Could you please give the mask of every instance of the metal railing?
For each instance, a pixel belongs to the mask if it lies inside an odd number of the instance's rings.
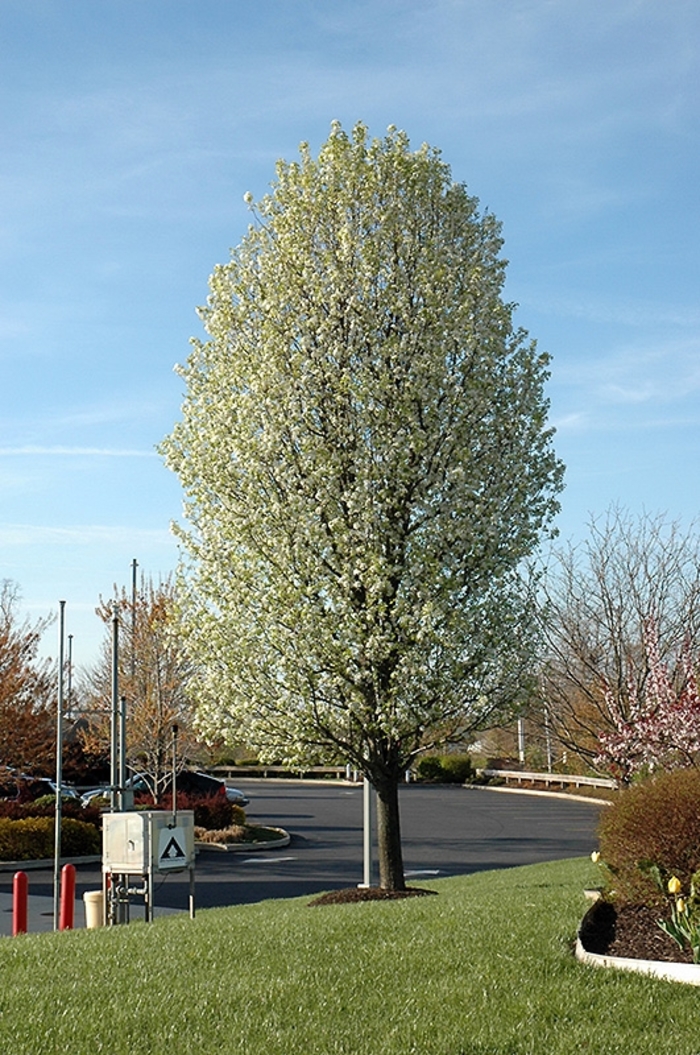
[[[577,787],[586,786],[617,791],[618,782],[612,778],[592,777],[580,775],[485,768],[476,770],[479,775],[502,779],[507,783],[514,782],[520,785],[524,783],[536,783],[560,787],[573,786]],[[339,766],[313,766],[300,771],[283,766],[261,765],[226,765],[207,768],[207,772],[220,777],[232,779],[239,777],[273,777],[302,778],[306,777],[342,779],[348,777],[347,767]],[[353,772],[349,779],[360,779],[359,775]]]
[[[287,766],[259,765],[224,765],[220,766],[207,767],[207,772],[215,776],[233,779],[237,777],[276,777],[299,778],[309,777],[320,778],[334,778],[339,779],[346,776],[347,768],[343,766],[313,766],[300,770],[293,769]]]
[[[514,781],[520,785],[524,783],[543,783],[547,785],[572,786],[578,787],[587,786],[614,790],[618,790],[618,782],[613,778],[592,777],[570,774],[531,772],[515,770],[508,770],[485,768],[477,771],[486,777],[501,778],[507,782]]]

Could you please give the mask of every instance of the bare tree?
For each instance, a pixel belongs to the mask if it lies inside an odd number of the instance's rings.
[[[128,709],[127,734],[127,756],[129,763],[147,776],[155,793],[164,784],[171,761],[172,729],[174,722],[178,725],[178,743],[182,760],[194,752],[196,741],[190,729],[190,708],[186,692],[190,670],[177,629],[174,586],[169,578],[157,585],[143,579],[135,599],[115,586],[113,599],[100,601],[97,613],[109,627],[98,663],[87,676],[86,693],[91,719],[89,729],[84,735],[86,745],[92,746],[109,743],[109,720],[112,686],[112,622],[115,605],[120,627],[119,670],[120,695],[126,696]]]
[[[547,651],[543,669],[542,690],[549,718],[561,742],[589,763],[599,754],[599,735],[613,733],[620,721],[629,719],[634,713],[634,701],[643,696],[650,669],[645,642],[645,625],[653,618],[658,636],[658,653],[680,691],[685,675],[679,659],[683,643],[695,653],[700,640],[700,539],[695,522],[686,530],[663,514],[635,516],[615,506],[602,518],[591,518],[588,540],[578,546],[571,545],[552,551],[543,581],[547,605],[546,639]]]

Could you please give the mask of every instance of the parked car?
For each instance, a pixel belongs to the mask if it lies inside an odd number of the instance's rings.
[[[33,776],[26,774],[13,772],[3,778],[0,795],[5,798],[16,799],[27,801],[32,801],[48,795],[56,795],[57,787],[55,781],[47,778]],[[62,784],[61,789],[62,798],[67,798],[79,800],[80,796],[76,788],[71,785]]]
[[[249,802],[248,797],[241,791],[227,785],[224,781],[201,772],[190,770],[184,770],[177,775],[177,791],[191,795],[225,795],[228,800],[238,806],[246,806]],[[126,788],[137,794],[151,794],[151,785],[145,775],[138,773],[128,778],[126,782]],[[109,788],[101,787],[84,793],[81,797],[82,805],[89,805],[96,797],[105,797],[109,795]],[[168,792],[171,787],[170,779],[164,790]]]
[[[0,798],[9,799],[14,799],[18,796],[17,775],[13,768],[4,766],[0,766]]]
[[[125,785],[127,790],[131,790],[136,794],[151,794],[151,787],[145,776],[141,774],[135,774],[128,778]],[[102,786],[91,789],[85,792],[80,796],[83,806],[88,806],[96,799],[103,798],[108,799],[110,794],[110,786]]]
[[[222,780],[199,771],[185,770],[177,774],[177,790],[189,794],[214,795],[224,795],[232,803],[239,806],[246,806],[249,802],[248,797],[241,791],[228,785]]]
[[[62,798],[67,798],[80,800],[80,794],[74,786],[63,783],[61,786],[61,794]],[[42,795],[49,794],[57,794],[57,786],[55,782],[49,779],[43,779],[39,782],[44,786],[44,790],[40,792]],[[36,797],[40,797],[38,794]]]

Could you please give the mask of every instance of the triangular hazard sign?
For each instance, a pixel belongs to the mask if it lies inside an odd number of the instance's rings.
[[[166,860],[185,859],[185,852],[179,844],[174,835],[167,844],[161,855],[161,860]]]

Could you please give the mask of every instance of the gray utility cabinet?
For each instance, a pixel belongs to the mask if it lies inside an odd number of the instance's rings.
[[[150,810],[107,814],[103,815],[103,868],[111,872],[144,875],[150,870],[157,872],[172,872],[186,869],[194,863],[194,811],[179,811],[174,819],[171,812]]]
[[[195,861],[194,812],[190,810],[178,811],[176,815],[165,811],[150,810],[108,813],[103,816],[103,857],[102,866],[108,922],[127,922],[129,895],[137,892],[145,898],[146,919],[151,920],[153,911],[152,896],[154,874],[178,873],[187,869],[190,873],[190,915],[194,916],[194,865]],[[138,889],[131,888],[131,877],[141,877],[144,885]]]

